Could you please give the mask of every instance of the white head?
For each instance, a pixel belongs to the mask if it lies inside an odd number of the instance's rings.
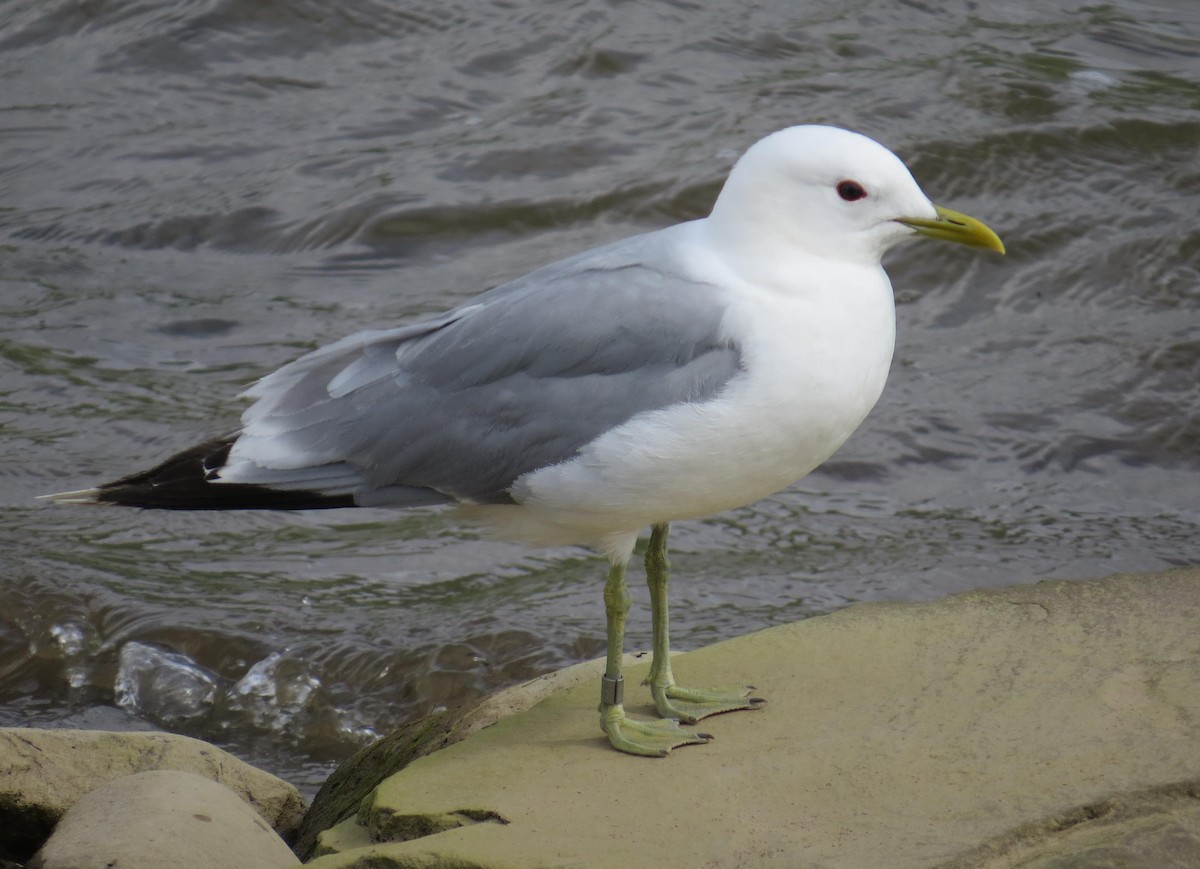
[[[883,253],[897,242],[921,234],[1002,250],[999,240],[981,223],[933,205],[898,157],[878,143],[858,133],[828,126],[809,125],[788,128],[770,135],[753,145],[734,166],[708,221],[722,243],[731,243],[741,256],[780,257],[803,253],[865,265],[878,265]]]

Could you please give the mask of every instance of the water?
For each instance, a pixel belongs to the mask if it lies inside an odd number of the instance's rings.
[[[309,348],[364,328],[441,310],[507,278],[589,246],[704,214],[737,152],[769,131],[805,120],[855,127],[898,150],[934,199],[987,220],[1010,246],[1006,259],[929,243],[898,249],[888,261],[900,302],[897,358],[882,403],[830,465],[775,498],[674,531],[674,636],[681,649],[873,599],[922,600],[973,587],[1196,563],[1200,443],[1200,8],[1191,2],[988,4],[738,2],[415,3],[9,1],[0,8],[0,265],[0,724],[166,728],[211,739],[313,791],[337,759],[410,717],[603,652],[602,563],[578,549],[535,551],[482,539],[429,511],[219,515],[53,508],[33,496],[108,480],[237,424],[239,388]],[[630,646],[649,644],[645,594],[636,589]]]

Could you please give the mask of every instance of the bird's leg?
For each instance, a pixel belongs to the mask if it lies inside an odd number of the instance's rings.
[[[681,745],[707,742],[710,736],[682,730],[674,720],[639,720],[628,718],[623,707],[623,678],[621,674],[626,618],[631,602],[625,579],[625,562],[612,565],[604,591],[607,620],[607,635],[608,647],[605,672],[602,682],[600,713],[601,726],[615,749],[628,753],[645,756],[664,756],[673,748]]]
[[[651,598],[653,637],[653,655],[651,669],[646,682],[650,687],[658,711],[665,718],[676,719],[686,724],[692,724],[705,717],[722,712],[757,708],[765,703],[763,699],[749,696],[752,686],[727,690],[689,689],[675,685],[670,662],[668,599],[668,584],[670,568],[667,551],[668,523],[653,525],[645,559],[646,573]]]

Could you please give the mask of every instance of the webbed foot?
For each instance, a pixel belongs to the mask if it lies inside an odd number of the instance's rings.
[[[748,709],[758,709],[766,703],[764,698],[750,696],[753,686],[731,689],[689,689],[673,684],[659,685],[649,684],[658,711],[664,718],[675,719],[685,724],[693,724],[706,717],[725,712]]]
[[[650,720],[629,718],[620,704],[603,707],[601,714],[601,725],[613,747],[622,752],[643,756],[666,756],[673,748],[690,744],[704,744],[712,739],[712,735],[684,730],[673,720],[668,719]]]

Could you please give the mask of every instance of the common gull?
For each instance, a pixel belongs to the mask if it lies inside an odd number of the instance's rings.
[[[675,684],[669,655],[667,538],[669,521],[704,516],[757,501],[790,485],[827,459],[859,425],[882,392],[894,348],[893,291],[880,259],[896,243],[921,235],[1004,252],[998,236],[977,220],[930,203],[900,159],[870,138],[828,126],[797,126],[774,133],[752,146],[734,166],[709,216],[596,248],[512,280],[447,313],[400,327],[362,332],[302,356],[251,386],[240,430],[176,454],[158,466],[94,488],[49,497],[57,501],[175,509],[289,509],[448,505],[506,537],[538,545],[585,544],[607,555],[610,565],[604,590],[609,650],[601,688],[601,727],[617,750],[653,757],[712,737],[683,727],[712,714],[760,706],[750,689],[692,689]],[[653,655],[648,684],[661,720],[628,717],[623,708],[622,650],[629,599],[625,575],[639,532],[652,529],[645,561],[652,608]]]

